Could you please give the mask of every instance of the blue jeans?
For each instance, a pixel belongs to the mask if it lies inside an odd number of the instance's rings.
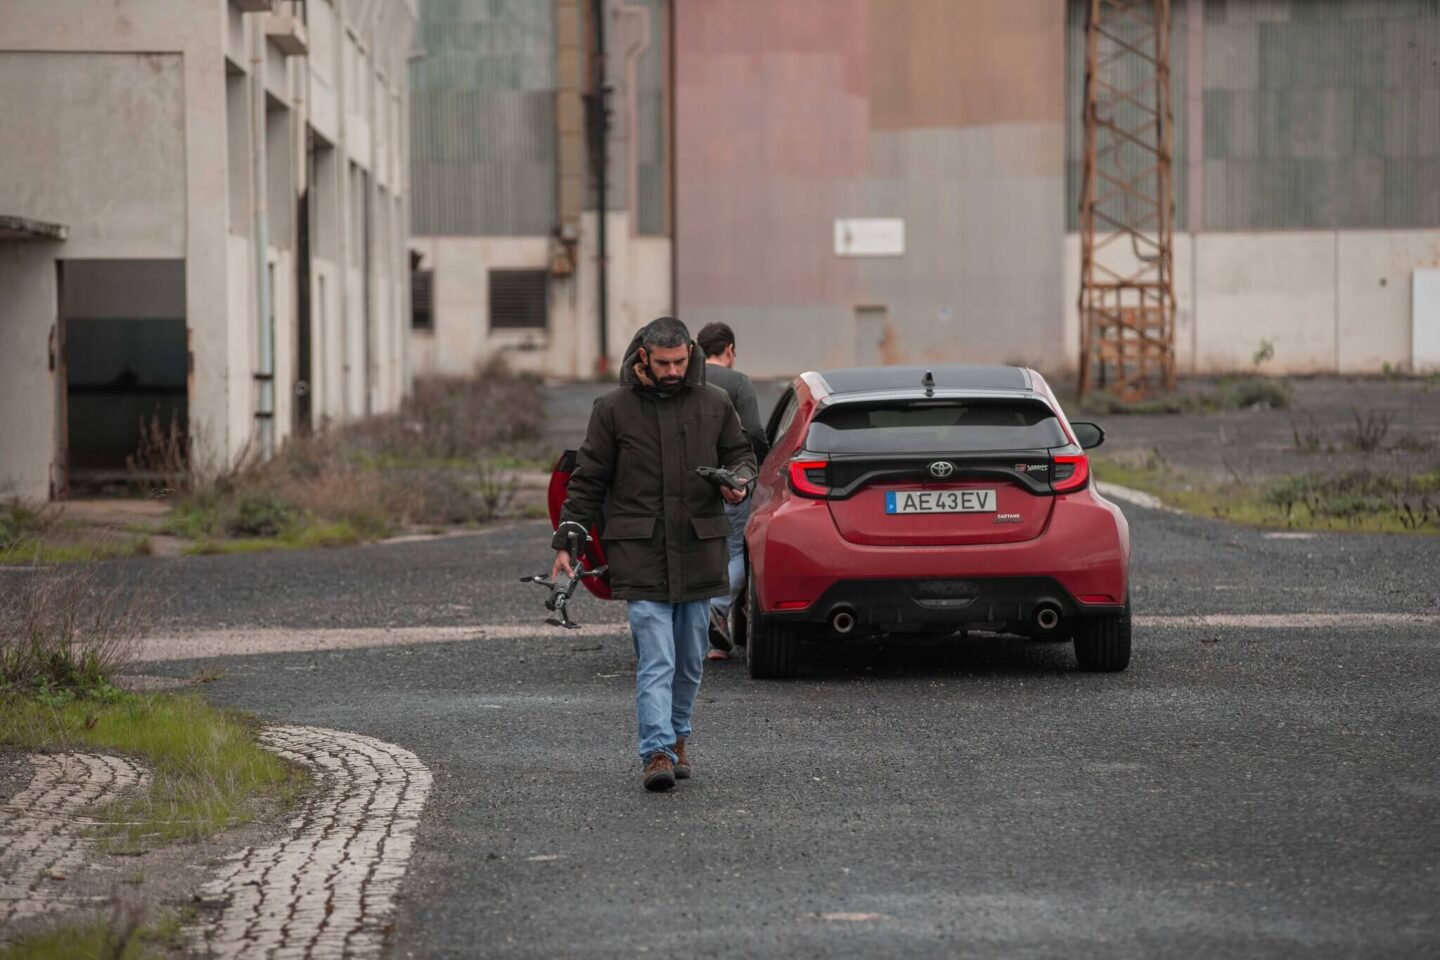
[[[642,762],[658,751],[675,758],[673,746],[678,737],[688,737],[691,732],[691,715],[700,684],[708,638],[708,600],[671,604],[655,601],[630,601],[628,605],[629,620],[637,658],[636,681],[636,702],[640,758]]]
[[[729,595],[715,598],[710,601],[711,608],[724,617],[728,617],[731,607],[745,583],[745,529],[751,514],[753,499],[753,495],[737,505],[725,504],[725,513],[731,524],[731,531],[727,538],[728,556]]]

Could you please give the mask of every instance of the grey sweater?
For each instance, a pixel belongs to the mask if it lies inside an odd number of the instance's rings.
[[[726,392],[739,417],[742,427],[756,456],[757,464],[763,460],[768,449],[764,428],[760,418],[757,395],[753,383],[747,375],[733,369],[716,364],[707,364],[705,372],[707,384],[720,387]]]

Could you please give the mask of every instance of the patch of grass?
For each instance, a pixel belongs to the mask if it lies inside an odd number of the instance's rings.
[[[1123,400],[1111,394],[1100,391],[1089,393],[1077,407],[1085,414],[1098,416],[1115,415],[1160,415],[1190,413],[1212,413],[1229,410],[1257,408],[1287,408],[1292,401],[1289,382],[1260,376],[1221,377],[1213,390],[1196,393],[1179,393],[1133,401]]]
[[[193,556],[217,556],[258,553],[289,549],[290,545],[276,538],[265,539],[235,539],[201,540],[185,548],[183,554]]]
[[[33,507],[17,499],[12,499],[0,505],[0,554],[34,541],[53,521],[53,517],[47,515],[42,508]]]
[[[298,511],[289,501],[269,491],[252,491],[240,495],[224,521],[226,532],[234,536],[263,538],[279,536],[282,532],[294,525],[298,518]]]
[[[61,928],[25,937],[13,944],[0,949],[0,960],[159,960],[167,955],[168,937],[142,929],[127,936],[104,921],[96,921],[87,925]]]
[[[202,539],[186,548],[183,552],[188,555],[226,555],[258,553],[291,549],[309,549],[348,546],[363,542],[375,537],[358,529],[347,520],[332,523],[306,522],[294,524],[277,536],[228,539]]]
[[[213,493],[208,495],[198,495],[176,502],[166,520],[163,531],[174,536],[192,540],[200,540],[219,535],[223,526],[219,499]]]
[[[30,750],[111,750],[141,757],[155,769],[149,795],[110,805],[98,812],[103,833],[135,846],[201,838],[252,820],[260,797],[292,802],[305,781],[304,775],[258,745],[254,720],[239,714],[219,710],[195,695],[113,693],[103,698],[8,695],[0,699],[0,742]]]
[[[1150,493],[1168,505],[1192,513],[1254,526],[1310,530],[1339,530],[1376,533],[1440,533],[1440,471],[1395,477],[1365,471],[1290,476],[1265,484],[1234,482],[1214,484],[1193,483],[1162,461],[1152,459],[1142,465],[1091,458],[1098,479]]]
[[[1272,408],[1277,409],[1287,408],[1291,401],[1291,390],[1287,381],[1261,377],[1250,377],[1223,378],[1217,383],[1216,400],[1220,409]]]
[[[336,523],[307,525],[288,533],[283,539],[286,544],[293,547],[304,549],[337,547],[353,545],[361,542],[367,538],[350,523],[345,520]]]
[[[151,554],[153,547],[149,537],[145,536],[122,541],[84,544],[52,544],[39,540],[27,542],[8,550],[0,551],[0,564],[11,565],[38,565],[77,564]]]

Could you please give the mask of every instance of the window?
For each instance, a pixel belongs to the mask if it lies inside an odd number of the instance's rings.
[[[937,401],[874,404],[841,403],[822,414],[811,427],[807,445],[809,449],[834,453],[923,454],[927,453],[1026,450],[1062,446],[1068,441],[1050,409],[1038,401],[987,400]]]
[[[412,321],[412,328],[416,330],[432,331],[434,327],[432,310],[433,296],[433,270],[414,270],[411,275]]]
[[[793,420],[798,408],[794,389],[789,389],[778,403],[767,426],[766,433],[768,442],[771,447],[775,446]]]
[[[548,291],[547,272],[543,270],[490,270],[489,275],[489,313],[491,329],[545,329],[548,324]]]

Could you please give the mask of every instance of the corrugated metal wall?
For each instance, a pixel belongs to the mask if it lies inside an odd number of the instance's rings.
[[[636,64],[635,118],[636,150],[636,231],[642,235],[666,235],[669,229],[668,204],[668,181],[665,168],[666,152],[666,114],[668,110],[669,63],[666,54],[669,42],[668,0],[631,0],[630,5],[644,8],[648,17],[650,42]]]
[[[1085,22],[1088,0],[1068,0],[1066,23],[1066,230],[1078,230],[1078,214],[1083,172],[1083,120],[1085,67],[1086,63]],[[1186,0],[1171,0],[1171,27],[1170,34],[1172,179],[1176,205],[1175,229],[1184,229],[1188,222],[1188,149],[1186,88],[1188,80],[1187,17]],[[1124,70],[1109,75],[1130,90],[1147,78],[1150,70],[1138,57],[1128,57],[1116,64]],[[1154,161],[1140,150],[1122,148],[1120,154],[1129,169],[1141,169]],[[1131,129],[1145,122],[1140,110],[1121,111],[1122,120]],[[1137,44],[1144,31],[1127,31],[1117,26],[1118,32]]]
[[[1440,225],[1440,4],[1429,0],[1312,0],[1263,3],[1207,0],[1205,23],[1205,227],[1211,229],[1416,227]]]
[[[1203,0],[1203,207],[1199,221],[1205,230],[1406,228],[1440,225],[1440,0]],[[1084,65],[1084,0],[1069,0],[1067,22],[1067,229],[1077,230]],[[1186,0],[1172,0],[1172,101],[1175,120],[1174,174],[1179,228],[1189,227],[1188,191]]]
[[[423,0],[418,40],[426,56],[411,66],[412,231],[415,235],[530,236],[549,234],[556,226],[556,137],[554,4],[545,0]]]

